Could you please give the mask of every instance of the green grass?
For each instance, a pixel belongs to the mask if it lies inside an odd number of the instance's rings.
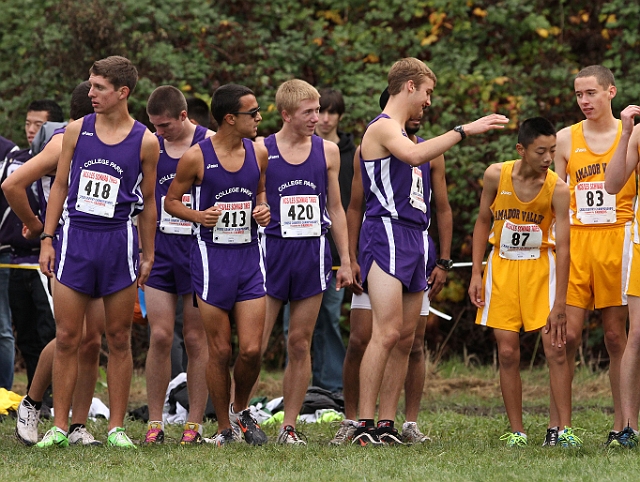
[[[263,447],[251,447],[243,443],[219,449],[212,446],[183,447],[177,446],[182,427],[167,427],[167,442],[162,446],[140,447],[134,452],[97,447],[39,450],[22,446],[13,438],[14,420],[6,419],[0,423],[0,480],[211,480],[231,481],[290,480],[444,480],[448,481],[513,480],[541,481],[554,480],[635,480],[640,469],[640,459],[635,451],[604,449],[602,445],[612,423],[611,404],[607,394],[606,374],[577,371],[574,425],[585,442],[582,449],[541,448],[547,421],[548,390],[545,369],[523,370],[523,384],[525,388],[525,420],[530,446],[519,449],[507,449],[498,438],[509,428],[500,397],[497,375],[491,368],[468,368],[458,362],[440,364],[436,376],[430,377],[419,422],[424,431],[428,431],[433,441],[421,446],[369,449],[352,446],[328,447],[336,426],[319,424],[299,426],[308,438],[309,447],[282,447],[271,443]],[[126,430],[135,441],[143,439],[146,426],[141,422],[128,421]],[[106,439],[106,421],[89,423],[89,428],[101,441]],[[205,425],[205,436],[214,433],[215,423]],[[265,428],[271,440],[276,438],[276,427]],[[41,432],[50,426],[47,422],[41,426]],[[142,383],[137,376],[134,384]]]

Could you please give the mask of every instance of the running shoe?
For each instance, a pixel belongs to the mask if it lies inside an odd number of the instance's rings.
[[[114,430],[108,437],[107,442],[107,446],[111,447],[115,447],[131,449],[138,449],[135,445],[126,434],[124,428],[119,427]]]
[[[200,425],[196,423],[188,422],[185,425],[180,444],[183,445],[199,444],[203,442],[203,439],[199,431]]]
[[[615,447],[620,445],[617,440],[617,438],[620,433],[621,432],[614,431],[610,431],[608,434],[607,440],[604,444],[605,447]]]
[[[38,441],[38,429],[37,431],[40,411],[38,410],[26,400],[24,396],[18,407],[15,435],[18,440],[28,446],[35,445]]]
[[[357,427],[357,428],[353,435],[352,444],[359,445],[363,447],[368,446],[382,446],[383,444],[379,439],[377,431],[375,427]]]
[[[426,435],[422,433],[418,427],[416,422],[405,422],[402,427],[401,439],[405,444],[424,443],[432,440]]]
[[[558,444],[562,447],[573,447],[578,448],[582,446],[582,440],[578,436],[574,434],[573,429],[565,426],[563,433],[558,435]]]
[[[357,427],[356,426],[356,422],[352,420],[345,419],[340,422],[339,428],[334,437],[328,444],[336,446],[346,444],[352,440]]]
[[[237,423],[244,436],[246,442],[251,445],[262,445],[268,443],[268,438],[265,433],[261,429],[256,420],[252,417],[249,407],[240,413],[237,418]]]
[[[162,429],[162,424],[157,422],[152,422],[148,424],[148,430],[145,437],[144,444],[149,444],[164,443],[164,432]]]
[[[211,438],[205,438],[204,441],[219,447],[233,443],[237,442],[242,439],[241,435],[232,428],[228,428],[219,433],[218,433]]]
[[[305,440],[303,440],[304,435],[296,431],[290,424],[282,428],[277,439],[277,444],[288,445],[301,445],[306,446],[307,444]]]
[[[619,432],[616,438],[618,444],[623,447],[631,449],[638,447],[638,435],[630,426],[626,426],[621,432]]]
[[[542,445],[544,447],[548,446],[551,447],[556,446],[558,442],[558,429],[556,428],[548,428],[546,432],[545,439]]]
[[[506,440],[507,447],[523,447],[528,445],[527,437],[519,432],[510,432],[501,436],[499,440]]]
[[[377,426],[376,430],[378,437],[381,443],[385,445],[404,445],[402,441],[401,437],[398,431],[395,427],[381,426]]]
[[[78,426],[68,435],[69,444],[74,445],[82,445],[86,446],[93,445],[93,446],[102,445],[102,443],[94,438],[94,436],[87,430],[85,426]]]
[[[61,430],[54,426],[53,428],[46,432],[42,440],[36,444],[36,447],[41,448],[45,448],[57,446],[58,447],[69,447],[69,441],[67,437]]]

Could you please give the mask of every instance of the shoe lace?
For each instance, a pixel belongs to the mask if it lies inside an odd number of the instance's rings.
[[[74,431],[78,434],[78,438],[82,440],[82,441],[86,443],[90,443],[95,441],[95,439],[91,433],[84,427],[80,427]]]
[[[582,439],[576,435],[571,427],[565,427],[564,432],[558,438],[559,442],[566,443],[572,446],[582,445]]]
[[[295,443],[304,442],[306,443],[306,436],[302,433],[298,431],[291,426],[284,427],[281,437],[293,440]]]
[[[523,446],[527,445],[527,440],[522,434],[510,432],[503,434],[500,438],[501,441],[507,440],[507,445],[512,446]]]
[[[146,436],[145,437],[145,442],[148,443],[152,443],[156,441],[162,431],[160,428],[150,428],[147,432]]]

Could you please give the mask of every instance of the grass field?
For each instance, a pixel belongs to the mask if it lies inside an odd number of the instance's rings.
[[[546,371],[541,368],[523,371],[525,419],[530,444],[527,448],[509,449],[498,438],[509,429],[500,396],[497,374],[491,367],[469,368],[460,363],[443,363],[429,377],[418,424],[433,438],[431,443],[419,446],[366,449],[353,446],[329,447],[327,443],[335,433],[335,426],[322,424],[299,426],[308,438],[308,448],[281,447],[271,443],[261,448],[240,444],[219,449],[209,445],[183,448],[177,445],[182,427],[171,426],[166,429],[168,441],[162,446],[140,447],[134,452],[99,447],[39,450],[22,446],[13,438],[14,420],[7,418],[0,423],[0,480],[123,480],[213,480],[230,481],[293,480],[444,480],[448,481],[515,480],[539,481],[556,480],[637,480],[640,469],[638,452],[625,450],[605,450],[602,445],[610,428],[612,417],[606,372],[577,371],[574,386],[574,425],[585,442],[582,449],[541,448],[547,421],[548,394]],[[278,396],[280,374],[264,374],[260,392],[269,396]],[[139,374],[134,380],[131,401],[132,408],[144,404],[144,380]],[[126,429],[134,440],[143,440],[146,427],[144,423],[129,421]],[[106,421],[89,423],[89,428],[101,441],[106,439]],[[205,426],[205,435],[210,436],[216,428],[214,423]],[[266,428],[270,439],[275,440],[277,428]],[[100,385],[97,396],[106,401],[105,389]],[[21,376],[13,389],[20,393]],[[41,433],[49,427],[49,423],[43,423]]]

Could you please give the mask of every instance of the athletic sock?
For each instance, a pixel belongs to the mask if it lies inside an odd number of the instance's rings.
[[[30,398],[29,395],[26,395],[25,400],[37,410],[40,410],[42,406],[42,401],[39,401],[37,402]]]
[[[377,427],[382,427],[394,429],[394,421],[392,420],[379,420],[377,424]]]
[[[69,433],[70,433],[74,432],[77,428],[85,428],[85,424],[79,423],[81,424],[72,424],[69,429]]]
[[[358,424],[358,428],[372,428],[375,426],[374,421],[374,419],[359,419]]]

